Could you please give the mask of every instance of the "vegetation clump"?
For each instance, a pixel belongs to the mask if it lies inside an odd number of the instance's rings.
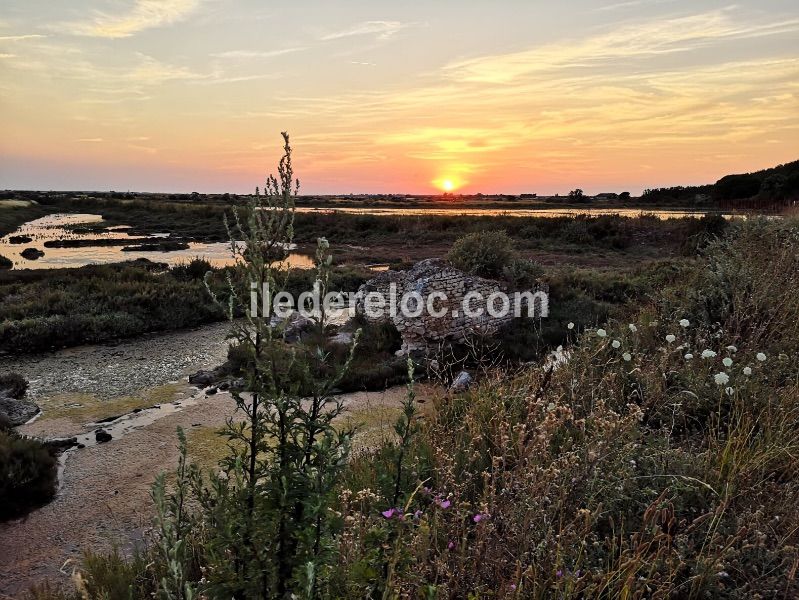
[[[6,374],[0,375],[0,397],[5,396],[15,399],[19,399],[23,398],[27,391],[28,387],[28,381],[23,377],[17,373],[10,373]]]
[[[504,231],[482,231],[468,234],[456,240],[446,257],[454,267],[481,277],[494,278],[501,276],[504,268],[508,266],[515,258],[513,247],[513,242]]]
[[[17,518],[36,508],[45,504],[53,498],[57,489],[57,460],[48,448],[39,441],[20,436],[9,427],[0,423],[0,521]]]
[[[447,256],[447,260],[454,266],[464,271],[481,277],[503,279],[513,287],[520,288],[528,288],[534,285],[543,273],[541,267],[531,260],[520,258],[516,253],[514,240],[504,231],[479,231],[457,238]]]

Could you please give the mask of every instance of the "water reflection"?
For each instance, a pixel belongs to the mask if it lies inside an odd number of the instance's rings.
[[[157,262],[174,265],[187,262],[194,258],[203,258],[216,267],[232,265],[235,261],[231,254],[230,244],[226,242],[210,243],[188,242],[188,249],[165,251],[124,251],[123,247],[136,245],[145,239],[157,242],[169,238],[170,233],[160,233],[147,236],[135,236],[127,239],[129,227],[125,225],[108,228],[97,227],[102,221],[102,216],[94,214],[53,214],[26,223],[10,234],[0,238],[0,256],[4,256],[12,261],[14,269],[38,269],[75,268],[92,264],[104,264],[144,258]],[[289,265],[296,268],[313,268],[313,259],[306,255],[290,253],[287,259]],[[101,244],[115,243],[117,245],[99,245],[79,247],[47,247],[46,242],[64,241],[78,243],[95,239]],[[43,256],[35,260],[26,259],[19,254],[29,247],[44,252]],[[11,243],[15,237],[19,243]]]
[[[652,210],[629,208],[560,208],[552,209],[546,208],[536,209],[532,208],[522,209],[464,208],[460,207],[446,208],[413,208],[339,207],[333,208],[311,207],[296,207],[296,213],[358,214],[384,216],[496,216],[549,218],[560,217],[616,215],[624,217],[632,217],[651,216],[662,220],[691,217],[698,218],[709,213],[705,211],[687,210]],[[721,214],[726,218],[731,218],[734,214],[713,212],[710,214]]]

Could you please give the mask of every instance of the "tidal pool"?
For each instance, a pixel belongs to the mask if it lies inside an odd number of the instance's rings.
[[[135,246],[141,243],[158,243],[170,239],[170,233],[159,233],[147,236],[133,236],[128,233],[129,226],[118,226],[104,229],[91,227],[103,222],[102,216],[94,214],[74,214],[58,213],[39,218],[26,223],[13,232],[0,238],[0,256],[4,256],[12,261],[14,269],[42,269],[75,268],[93,264],[105,264],[142,258],[172,266],[190,261],[195,258],[203,258],[215,267],[227,266],[235,263],[229,242],[206,243],[188,241],[188,249],[160,251],[134,250],[122,250],[126,246]],[[292,252],[287,259],[289,265],[296,268],[312,268],[314,263],[312,257]],[[72,247],[49,247],[46,242],[58,242],[90,244],[93,240],[97,244]],[[22,256],[21,252],[31,248],[44,253],[40,258],[29,259]],[[11,243],[16,237],[17,243]]]

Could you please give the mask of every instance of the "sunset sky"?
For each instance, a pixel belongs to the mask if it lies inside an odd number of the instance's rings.
[[[726,173],[755,170],[799,158],[799,3],[795,0],[748,0],[733,4],[696,0],[589,0],[409,1],[119,0],[3,0],[0,19],[0,188],[248,192],[261,183],[279,156],[281,129],[292,133],[296,170],[305,193],[388,192],[431,193],[449,180],[457,192],[566,193],[577,186],[591,193],[714,181]]]

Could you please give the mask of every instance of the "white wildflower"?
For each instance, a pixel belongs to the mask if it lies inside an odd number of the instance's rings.
[[[631,323],[628,326],[629,330],[634,333],[637,331],[637,328],[635,324]]]
[[[598,337],[603,338],[607,336],[607,333],[605,329],[600,329],[602,328],[598,329],[597,329],[596,333]]]
[[[621,344],[622,343],[618,340],[613,340],[612,345],[612,347],[616,349],[620,348]]]
[[[686,353],[684,356],[685,360],[690,360],[694,358],[694,355],[690,353]]]
[[[765,362],[767,359],[766,355],[764,353],[760,352],[758,352],[756,356],[756,359],[761,362]]]
[[[627,362],[631,361],[631,357],[630,353],[626,352],[622,355],[623,360]]]
[[[567,329],[572,330],[574,327],[575,326],[573,322],[569,322],[567,325]]]
[[[743,369],[743,374],[747,376],[750,376],[752,373],[752,369],[748,366]]]
[[[731,358],[727,357],[725,357],[722,362],[725,367],[731,367],[733,363],[733,361]]]
[[[665,339],[666,339],[667,342],[670,343],[674,342],[676,340],[676,336],[675,336],[672,334],[668,334]]]
[[[690,324],[689,320],[687,319],[682,319],[679,321],[679,325],[684,328],[687,328]]]
[[[725,372],[721,372],[714,375],[714,380],[717,385],[725,385],[730,382],[729,381],[729,377]]]
[[[729,396],[731,396],[733,395],[735,390],[734,389],[733,387],[728,387],[725,389],[725,393]]]
[[[736,353],[738,350],[736,346],[734,345],[730,345],[726,347],[726,350],[732,353]]]
[[[716,352],[713,351],[708,349],[706,349],[702,351],[701,356],[703,359],[712,358],[716,357]]]

